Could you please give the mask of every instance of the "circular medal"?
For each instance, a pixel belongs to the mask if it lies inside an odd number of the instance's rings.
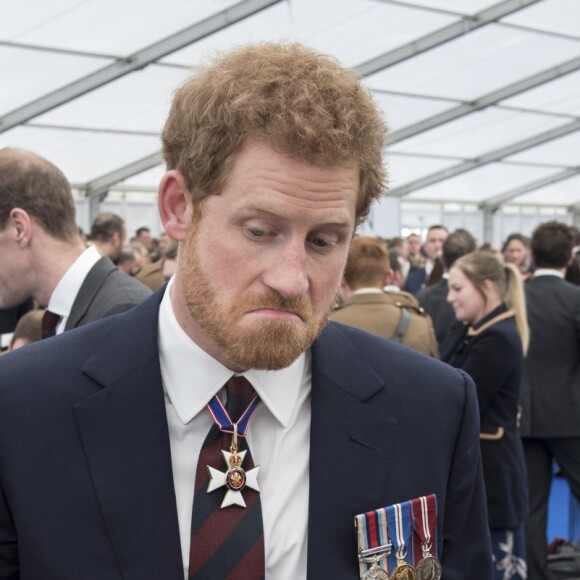
[[[375,564],[363,575],[361,580],[389,580],[389,576],[387,572],[378,566]]]
[[[410,565],[405,563],[397,566],[393,572],[392,571],[391,580],[416,580],[416,576],[414,568]]]
[[[416,568],[416,572],[418,580],[441,580],[442,570],[440,562],[433,556],[426,556],[417,564]]]
[[[244,489],[246,482],[246,476],[244,470],[238,467],[236,467],[228,470],[226,474],[226,486],[232,491],[241,491]]]

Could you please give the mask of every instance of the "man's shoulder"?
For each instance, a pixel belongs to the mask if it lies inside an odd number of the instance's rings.
[[[411,267],[407,275],[407,280],[411,279],[414,280],[421,280],[425,278],[426,278],[426,268],[422,266],[418,266],[416,267]]]
[[[432,298],[432,297],[440,295],[447,295],[448,285],[446,278],[443,278],[431,286],[426,286],[419,291],[416,296],[420,303],[424,299]]]
[[[114,285],[115,287],[128,290],[136,296],[144,298],[152,294],[152,290],[139,280],[128,275],[116,269],[107,277],[106,284]]]
[[[375,316],[378,311],[389,313],[393,320],[399,320],[401,310],[405,310],[409,312],[413,318],[426,318],[427,316],[425,312],[415,297],[411,294],[405,291],[400,290],[396,291],[391,290],[379,292],[354,294],[351,298],[335,308],[335,310],[330,314],[329,319],[339,322],[349,324],[353,317],[358,317],[366,315]]]
[[[4,396],[26,398],[26,393],[30,394],[31,400],[36,405],[35,398],[59,399],[57,393],[72,392],[75,396],[83,392],[82,384],[92,384],[85,374],[87,361],[95,361],[95,365],[106,367],[110,370],[118,366],[138,366],[150,359],[152,353],[157,353],[157,322],[159,302],[162,294],[160,293],[131,310],[104,318],[67,331],[52,338],[39,341],[0,357],[0,408]]]
[[[462,382],[462,372],[434,358],[390,340],[385,339],[339,322],[330,321],[326,326],[315,344],[315,350],[321,362],[332,367],[340,357],[347,368],[353,368],[351,363],[356,362],[372,367],[378,375],[410,383],[414,381],[423,384],[448,384]]]
[[[420,415],[434,414],[452,421],[460,420],[468,401],[476,401],[475,387],[472,380],[463,372],[432,357],[390,340],[384,339],[338,323],[329,322],[312,349],[312,367],[313,389],[320,387],[320,380],[327,387],[347,392],[353,397],[365,400],[369,396],[373,396],[373,406],[394,414],[411,412]]]
[[[84,394],[82,368],[83,364],[105,338],[108,332],[107,325],[97,324],[67,331],[55,337],[28,345],[0,358],[0,375],[2,379],[0,386],[0,407],[10,410],[9,400],[16,405],[26,402],[32,407],[51,405],[63,400],[63,394],[75,392],[80,395]]]
[[[102,258],[93,267],[83,282],[83,286],[94,289],[95,297],[110,299],[128,301],[137,304],[153,293],[144,283],[118,270],[114,264],[107,258]]]
[[[410,307],[420,309],[420,306],[417,298],[410,293],[403,290],[393,291],[395,290],[385,290],[383,295],[392,303],[399,307]]]
[[[534,277],[524,284],[526,298],[528,305],[541,307],[552,298],[558,298],[565,297],[566,301],[573,300],[571,301],[580,300],[580,286],[572,283],[558,276],[546,275],[542,276]]]

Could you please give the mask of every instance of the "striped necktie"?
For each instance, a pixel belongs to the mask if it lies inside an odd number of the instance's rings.
[[[61,316],[52,312],[48,310],[45,310],[42,320],[42,338],[48,338],[56,335],[56,328],[60,320]]]
[[[220,488],[207,493],[209,479],[208,466],[225,471],[227,467],[221,451],[230,449],[233,435],[221,432],[215,423],[208,433],[199,456],[196,474],[193,507],[188,580],[259,580],[265,577],[265,568],[263,527],[260,497],[258,492],[248,487],[241,492],[247,508],[236,505],[220,508],[227,488]],[[233,423],[237,422],[255,396],[255,390],[244,377],[232,377],[226,384],[227,399],[226,410]],[[246,451],[242,467],[246,472],[255,467],[245,438],[238,438],[239,452]]]

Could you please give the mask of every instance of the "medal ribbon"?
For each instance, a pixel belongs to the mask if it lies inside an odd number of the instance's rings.
[[[207,405],[209,411],[215,423],[222,432],[234,434],[234,425],[219,396],[216,394]],[[241,437],[245,437],[250,420],[254,412],[260,401],[259,395],[256,394],[244,412],[240,417],[237,423],[237,435]]]
[[[355,516],[355,525],[357,532],[359,555],[359,570],[361,578],[371,567],[373,562],[365,562],[362,558],[383,554],[390,554],[391,550],[391,543],[388,534],[388,529],[387,518],[385,509],[378,509]],[[378,566],[388,571],[389,568],[384,559],[377,562]]]
[[[409,501],[402,504],[395,504],[386,508],[389,529],[394,530],[395,534],[391,533],[393,545],[393,548],[396,553],[397,562],[406,560],[407,552],[405,547],[409,545],[411,537],[411,511]]]
[[[427,495],[411,500],[411,506],[413,517],[414,531],[421,544],[421,548],[431,555],[431,548],[434,542],[436,553],[437,541],[437,530],[436,526],[437,516],[437,504],[435,494]]]

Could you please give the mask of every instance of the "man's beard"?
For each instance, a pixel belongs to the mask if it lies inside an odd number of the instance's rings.
[[[287,300],[269,288],[261,295],[241,296],[234,304],[225,305],[219,301],[220,289],[213,286],[201,265],[195,242],[195,234],[191,233],[186,243],[180,287],[189,315],[210,341],[222,352],[227,363],[237,369],[277,370],[287,367],[312,345],[326,323],[331,308],[318,320],[314,314],[309,297],[303,296],[294,300]],[[251,316],[242,322],[247,312],[261,309],[280,310],[295,313],[302,320],[272,319],[251,320]]]

